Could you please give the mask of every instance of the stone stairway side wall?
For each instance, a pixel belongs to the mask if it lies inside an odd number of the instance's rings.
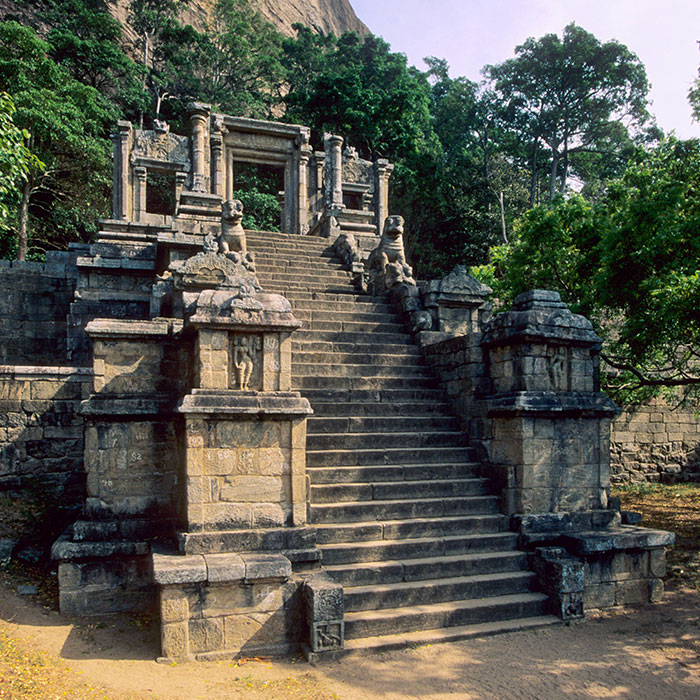
[[[1,365],[0,370],[0,490],[40,487],[47,499],[72,485],[82,493],[83,475],[83,417],[77,414],[80,400],[87,397],[92,385],[92,370],[87,368]]]
[[[66,355],[66,317],[73,298],[77,280],[76,255],[70,252],[52,251],[47,254],[47,262],[41,263],[0,260],[0,365],[45,365],[58,366],[67,364]]]
[[[689,481],[700,481],[700,405],[677,407],[660,399],[656,399],[647,403],[627,409],[613,421],[611,435],[611,479],[613,484]]]

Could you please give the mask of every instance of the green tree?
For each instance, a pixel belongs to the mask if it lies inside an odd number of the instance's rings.
[[[574,309],[591,317],[605,341],[602,356],[608,366],[608,386],[623,400],[638,398],[663,387],[682,387],[688,392],[700,388],[700,241],[696,233],[700,224],[700,142],[668,139],[650,152],[640,150],[619,179],[611,183],[604,194],[594,203],[577,196],[556,199],[551,206],[539,206],[527,212],[519,221],[508,246],[493,248],[491,266],[474,270],[483,279],[494,283],[497,296],[508,303],[515,295],[530,288],[556,288]]]
[[[36,242],[43,238],[42,246],[55,245],[61,234],[70,238],[85,235],[91,230],[98,215],[104,214],[108,204],[109,164],[109,150],[108,130],[118,116],[118,110],[103,98],[98,91],[73,79],[69,73],[50,58],[50,44],[38,38],[33,30],[12,21],[0,23],[0,89],[10,94],[17,108],[14,123],[30,135],[26,146],[41,159],[34,162],[21,183],[20,201],[15,217],[17,259],[25,259],[28,253],[31,219],[34,224],[33,237]]]
[[[528,158],[528,167],[532,175],[530,201],[534,204],[536,200],[537,177],[541,167],[542,148],[546,151],[548,169],[548,196],[551,201],[557,191],[565,193],[571,172],[583,176],[587,173],[582,154],[601,154],[603,162],[631,145],[631,138],[642,133],[649,120],[647,109],[648,84],[644,67],[635,54],[616,40],[602,43],[592,34],[572,23],[564,29],[562,38],[554,34],[548,34],[539,39],[530,38],[515,49],[516,57],[497,65],[486,66],[484,70],[503,106],[502,118],[520,137],[522,158]],[[590,170],[591,158],[587,162]]]

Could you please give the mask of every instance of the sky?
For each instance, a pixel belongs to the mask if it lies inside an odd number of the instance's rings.
[[[700,137],[700,124],[693,122],[686,94],[697,74],[700,63],[700,0],[529,0],[350,0],[355,12],[374,34],[381,36],[390,43],[393,51],[406,54],[411,64],[425,70],[423,57],[432,55],[448,60],[452,77],[463,76],[479,82],[483,65],[501,62],[513,56],[515,47],[529,37],[540,37],[547,33],[560,33],[572,21],[593,34],[602,42],[617,39],[635,53],[645,65],[650,85],[651,110],[661,128],[668,132],[674,130],[680,138]]]

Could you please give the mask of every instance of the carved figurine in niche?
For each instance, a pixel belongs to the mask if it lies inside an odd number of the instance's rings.
[[[245,232],[242,225],[243,211],[243,206],[240,200],[233,199],[224,201],[222,207],[221,231],[218,236],[208,234],[205,239],[204,246],[206,252],[212,252],[220,254],[241,265],[249,272],[255,274],[254,260],[252,254],[247,251]]]
[[[384,277],[384,285],[386,289],[390,289],[404,282],[411,285],[415,285],[415,281],[412,276],[412,270],[406,261],[403,242],[404,220],[402,216],[389,216],[385,221],[384,228],[379,245],[370,255],[368,261],[368,268],[371,273],[382,273]]]
[[[567,351],[565,347],[558,347],[551,347],[547,349],[548,370],[549,378],[552,389],[562,391],[567,389]]]
[[[245,391],[249,391],[249,383],[255,368],[255,361],[262,347],[262,338],[255,336],[247,336],[244,335],[235,337],[234,341],[233,362],[236,380],[239,389]]]

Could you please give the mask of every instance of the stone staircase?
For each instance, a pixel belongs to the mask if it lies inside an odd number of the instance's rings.
[[[316,525],[325,570],[345,588],[346,650],[390,648],[540,626],[559,621],[546,613],[547,597],[535,591],[535,576],[527,570],[526,554],[516,549],[516,535],[508,530],[508,519],[499,513],[499,502],[481,473],[457,420],[450,412],[433,374],[385,298],[355,294],[348,273],[323,239],[267,233],[248,233],[248,247],[255,255],[258,277],[265,290],[286,295],[304,326],[293,337],[293,386],[310,400],[315,415],[308,420],[307,469],[311,483],[310,521]]]

